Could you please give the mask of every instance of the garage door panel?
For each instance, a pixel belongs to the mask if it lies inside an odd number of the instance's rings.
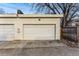
[[[6,25],[8,24],[4,25],[6,24],[1,24],[0,27],[0,41],[6,41],[10,39],[10,40],[14,38],[14,25]]]
[[[54,40],[55,38],[55,34],[54,36],[55,30],[54,28],[56,27],[53,25],[24,25],[24,39],[31,40]]]

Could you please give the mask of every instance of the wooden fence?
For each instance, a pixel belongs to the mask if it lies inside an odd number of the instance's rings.
[[[77,36],[77,26],[75,27],[65,27],[61,29],[61,38],[64,39],[74,42],[77,42],[78,41]]]

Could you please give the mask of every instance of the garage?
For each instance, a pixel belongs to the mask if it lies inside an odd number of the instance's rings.
[[[33,40],[54,40],[55,38],[55,33],[56,35],[55,30],[55,25],[24,25],[24,39]]]
[[[7,40],[5,41],[9,40],[7,41],[16,40],[60,40],[60,33],[61,35],[60,30],[60,25],[61,17],[63,17],[63,15],[58,14],[60,15],[54,14],[0,14],[0,41],[3,40]]]

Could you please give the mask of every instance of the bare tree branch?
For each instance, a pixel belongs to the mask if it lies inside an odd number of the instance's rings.
[[[42,4],[37,4],[39,8],[40,9],[44,9],[45,11],[45,12],[56,14],[63,14],[64,17],[62,18],[61,23],[62,27],[66,26],[72,19],[73,18],[77,16],[75,15],[79,10],[79,4],[75,3],[40,3]],[[50,11],[51,11],[52,12],[50,12]]]

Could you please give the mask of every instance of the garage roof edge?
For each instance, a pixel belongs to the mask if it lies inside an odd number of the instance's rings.
[[[24,17],[22,18],[33,17],[31,18],[36,17],[49,17],[56,18],[63,17],[63,14],[0,14],[0,18],[5,17],[9,17],[7,18],[12,17]]]

